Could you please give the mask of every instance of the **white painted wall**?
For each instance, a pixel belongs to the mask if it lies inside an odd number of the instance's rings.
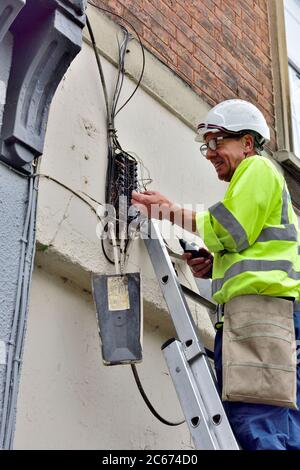
[[[175,428],[166,427],[157,421],[149,412],[140,396],[134,381],[130,366],[106,367],[102,364],[100,346],[93,303],[90,295],[71,283],[37,268],[34,274],[31,295],[31,304],[18,409],[15,442],[14,449],[187,449],[191,447],[190,435],[185,425]],[[137,366],[143,384],[156,408],[168,419],[176,421],[182,419],[182,413],[160,349],[161,344],[169,337],[165,327],[146,323],[144,335],[144,362]]]
[[[30,312],[18,406],[15,448],[50,449],[118,449],[187,449],[192,446],[189,434],[185,427],[167,428],[152,417],[140,398],[128,367],[103,367],[101,359],[95,312],[90,291],[90,276],[91,272],[112,273],[114,269],[105,261],[96,232],[97,220],[90,207],[69,191],[52,181],[41,176],[37,232],[38,246],[44,250],[38,251],[31,295]],[[186,124],[178,116],[187,103],[179,97],[186,97],[188,92],[190,102],[199,103],[199,98],[171,73],[156,64],[161,73],[158,79],[160,90],[155,90],[155,79],[152,83],[152,95],[163,94],[160,87],[170,90],[176,83],[176,109],[161,100],[155,99],[142,87],[117,120],[118,136],[124,148],[136,152],[149,170],[154,181],[151,188],[159,190],[179,203],[211,205],[223,197],[225,186],[217,181],[214,171],[200,155],[199,144],[195,144],[192,123]],[[39,172],[57,179],[81,195],[86,194],[103,204],[106,163],[106,139],[104,101],[92,49],[85,42],[82,53],[74,61],[59,88],[51,109],[45,149]],[[136,241],[128,270],[142,272],[145,307],[144,362],[140,367],[142,379],[152,401],[165,417],[176,420],[182,416],[160,349],[162,342],[174,334],[150,263],[142,241]],[[204,309],[191,303],[191,309],[206,345],[212,349],[214,332],[209,317]],[[177,268],[186,285],[196,289],[191,273],[180,261]],[[116,70],[108,61],[102,59],[109,89],[116,78]],[[135,84],[126,78],[122,100],[129,95]],[[204,104],[199,110],[199,117],[206,108]]]
[[[82,53],[71,67],[56,96],[50,117],[45,152],[40,169],[41,174],[51,175],[82,195],[82,192],[103,203],[106,165],[106,141],[104,108],[101,88],[91,49],[86,44]],[[136,152],[149,170],[151,177],[154,181],[151,187],[160,190],[179,203],[208,206],[218,201],[222,196],[225,186],[217,181],[213,169],[200,155],[198,144],[194,143],[194,132],[141,89],[117,121],[118,135],[124,148]],[[41,178],[40,187],[38,226],[38,241],[52,247],[43,255],[51,265],[51,251],[58,254],[81,268],[80,279],[74,279],[89,288],[89,272],[112,272],[112,267],[108,266],[101,251],[100,243],[96,236],[96,218],[92,211],[78,198],[52,181]],[[154,276],[142,242],[137,242],[131,259],[130,270],[142,270],[145,280],[146,299],[162,307],[161,300],[157,295],[157,289],[153,287]],[[103,61],[108,84],[115,80],[115,69],[107,62]],[[128,96],[133,87],[132,82],[126,81],[124,96]]]

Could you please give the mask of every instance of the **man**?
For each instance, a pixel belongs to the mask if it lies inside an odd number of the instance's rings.
[[[261,112],[253,104],[240,100],[228,100],[214,107],[208,114],[204,122],[199,125],[196,140],[202,142],[201,153],[215,168],[218,178],[229,183],[224,199],[206,211],[198,213],[181,208],[156,191],[147,191],[143,194],[133,193],[132,203],[137,205],[151,217],[151,207],[159,205],[161,218],[169,218],[172,222],[199,233],[208,249],[207,256],[194,259],[188,254],[183,255],[196,277],[212,277],[212,296],[222,307],[224,326],[217,330],[215,342],[215,367],[225,409],[234,432],[242,448],[250,450],[277,449],[300,449],[300,401],[300,370],[296,367],[295,338],[300,341],[300,309],[297,302],[300,297],[300,273],[298,224],[284,179],[270,161],[260,155],[264,145],[270,138],[269,128]]]

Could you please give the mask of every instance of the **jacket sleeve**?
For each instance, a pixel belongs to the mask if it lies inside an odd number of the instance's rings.
[[[252,245],[257,239],[277,205],[282,204],[282,186],[279,175],[269,162],[261,158],[251,157],[240,164],[235,172],[223,201],[196,215],[196,222],[198,231],[208,249],[213,252],[227,251],[232,252],[240,252]],[[279,220],[271,224],[281,224]]]

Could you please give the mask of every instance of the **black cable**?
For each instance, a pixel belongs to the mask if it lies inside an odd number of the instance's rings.
[[[102,67],[100,58],[98,52],[94,36],[92,28],[88,17],[86,15],[87,26],[91,40],[96,59],[97,64],[99,73],[100,75],[104,95],[106,108],[107,112],[107,118],[109,119],[110,114],[109,110],[108,97],[107,89]]]
[[[105,12],[110,13],[120,18],[132,28],[137,36],[141,47],[143,58],[143,64],[141,74],[138,82],[133,92],[121,107],[116,111],[117,105],[123,85],[125,72],[124,64],[125,60],[125,56],[127,49],[127,45],[129,41],[129,36],[128,32],[124,26],[120,26],[123,28],[125,36],[121,46],[119,46],[119,68],[117,82],[114,94],[111,112],[109,110],[107,91],[103,70],[91,24],[87,17],[87,25],[96,58],[101,81],[103,88],[105,99],[107,114],[107,123],[108,127],[107,131],[108,135],[108,160],[106,176],[105,195],[105,199],[107,203],[112,203],[112,185],[114,180],[115,164],[115,150],[118,149],[122,152],[124,152],[117,138],[114,122],[116,116],[129,102],[139,87],[144,73],[145,65],[145,56],[142,42],[138,33],[132,24],[120,16],[108,10],[89,2],[93,6],[98,9]]]
[[[7,163],[1,160],[0,159],[0,164],[4,166],[10,170],[11,171],[25,178],[29,179],[32,175],[28,174],[28,172],[26,173],[18,170],[11,166]]]
[[[121,46],[119,46],[119,67],[116,87],[113,97],[113,101],[111,115],[109,113],[109,108],[105,80],[103,71],[93,33],[89,20],[87,19],[87,24],[95,54],[105,97],[107,113],[108,133],[108,165],[106,183],[106,203],[112,198],[111,189],[113,178],[115,149],[117,148],[131,159],[137,161],[134,157],[124,152],[116,136],[116,132],[114,128],[114,120],[116,116],[128,103],[132,98],[139,87],[144,74],[145,64],[145,57],[144,48],[139,35],[133,25],[119,15],[98,6],[89,1],[88,3],[100,10],[115,15],[131,26],[138,38],[141,47],[143,58],[143,62],[141,74],[137,84],[133,92],[121,107],[115,112],[123,85],[125,69],[124,68],[124,59],[129,39],[128,31],[123,27],[125,31],[125,37]],[[169,426],[178,426],[184,423],[185,420],[175,423],[170,422],[159,415],[149,400],[143,388],[136,369],[135,365],[132,364],[131,366],[134,377],[139,390],[147,406],[153,415],[162,423]],[[105,251],[104,244],[102,238],[101,243],[103,252],[105,257],[109,263],[114,264]],[[116,146],[114,150],[112,143]]]
[[[124,37],[124,39],[121,45],[121,47],[118,41],[119,49],[119,62],[117,82],[114,95],[113,97],[112,114],[112,120],[114,123],[114,121],[116,114],[116,110],[117,106],[123,86],[125,74],[125,56],[127,48],[127,46],[130,40],[130,35],[126,28],[122,26]]]
[[[115,262],[114,261],[110,259],[105,250],[104,245],[104,238],[101,238],[101,245],[103,253],[106,259],[110,264],[115,265]],[[109,224],[106,224],[103,230],[104,231],[108,231],[104,229],[109,226],[107,225]]]
[[[141,83],[144,74],[145,66],[145,56],[144,47],[141,40],[140,36],[137,31],[135,27],[127,20],[121,16],[109,10],[103,8],[95,4],[89,0],[88,1],[88,3],[94,7],[102,11],[106,12],[115,16],[119,18],[131,27],[136,35],[140,44],[143,58],[143,63],[140,77],[136,86],[134,90],[127,100],[125,102],[117,111],[115,115],[116,116],[128,103],[132,98],[138,89]]]
[[[141,383],[137,372],[135,364],[131,364],[131,368],[137,385],[142,396],[147,406],[153,415],[161,422],[166,425],[171,426],[178,426],[184,423],[186,421],[184,420],[179,422],[173,423],[165,419],[159,415],[159,414],[154,408],[148,398],[143,388]]]
[[[55,178],[48,175],[39,173],[35,173],[35,174],[29,176],[29,177],[34,178],[38,178],[42,177],[54,182],[70,192],[90,207],[91,210],[100,218],[98,214],[97,215],[97,210],[76,191],[63,183]],[[103,205],[97,201],[87,194],[83,193],[84,194],[99,205]]]
[[[96,60],[104,95],[106,108],[107,120],[107,127],[108,149],[108,160],[106,178],[106,182],[105,197],[106,203],[110,203],[110,192],[114,174],[114,155],[113,138],[116,132],[114,128],[113,121],[109,107],[108,95],[107,90],[103,69],[97,47],[92,26],[87,16],[87,26],[91,40]]]

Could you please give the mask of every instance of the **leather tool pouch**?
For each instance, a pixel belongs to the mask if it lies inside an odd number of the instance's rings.
[[[293,314],[293,302],[279,298],[254,295],[247,295],[234,298],[225,305],[224,316],[223,345],[222,355],[223,367],[223,386],[222,397],[223,401],[233,401],[266,404],[297,409],[296,398],[297,383],[296,378],[296,350]]]

